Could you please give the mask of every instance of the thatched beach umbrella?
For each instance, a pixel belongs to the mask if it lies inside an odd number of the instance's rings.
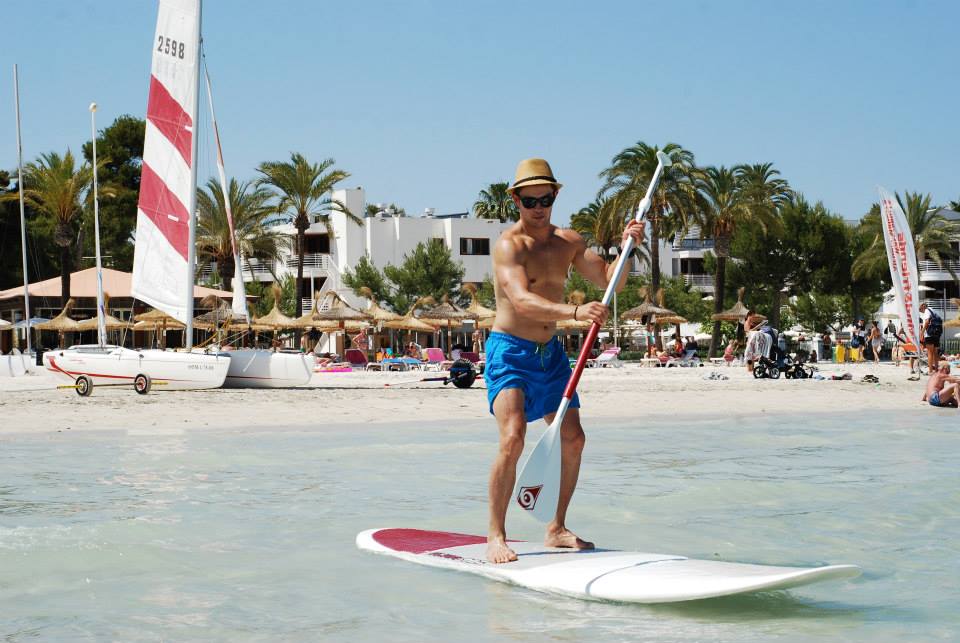
[[[104,293],[104,310],[105,312],[104,321],[106,332],[133,328],[132,322],[122,321],[109,313],[109,294]],[[78,322],[78,329],[82,331],[92,330],[96,330],[98,326],[98,317],[94,317]]]
[[[409,333],[418,332],[436,333],[437,327],[425,321],[414,316],[414,313],[418,307],[425,305],[432,305],[435,301],[430,297],[418,298],[403,317],[397,320],[388,321],[383,323],[383,328],[390,328],[396,330],[404,330]]]
[[[135,323],[133,329],[135,331],[154,331],[158,333],[160,347],[165,349],[166,333],[169,330],[181,330],[186,328],[186,325],[163,311],[156,309],[151,310],[134,316]]]
[[[656,325],[679,325],[684,323],[688,323],[688,321],[685,317],[675,314],[671,314],[673,315],[659,316],[656,319]]]
[[[627,320],[645,320],[651,315],[659,316],[662,315],[676,315],[673,311],[657,305],[652,302],[648,287],[643,287],[638,291],[643,295],[644,299],[643,303],[622,313],[620,317]]]
[[[464,285],[463,290],[467,293],[471,300],[470,305],[464,310],[473,314],[478,321],[495,318],[496,311],[488,308],[479,303],[476,294],[477,288],[473,283]]]
[[[77,321],[73,320],[69,315],[75,305],[75,300],[70,298],[59,315],[49,321],[35,325],[38,330],[50,330],[58,332],[60,347],[64,347],[64,337],[66,332],[76,332],[79,330]]]
[[[265,315],[258,318],[254,318],[253,324],[259,329],[266,329],[277,330],[281,329],[294,328],[295,319],[287,316],[280,311],[279,306],[281,295],[281,290],[275,283],[273,287],[274,304],[271,310]]]
[[[370,320],[376,327],[380,327],[385,322],[399,320],[402,316],[393,312],[384,309],[380,307],[371,289],[365,286],[359,289],[360,294],[364,297],[370,300],[370,304],[364,312]]]
[[[731,321],[741,323],[745,320],[749,309],[744,304],[742,300],[745,288],[741,287],[738,291],[738,298],[736,303],[729,309],[720,313],[712,314],[712,321]]]
[[[447,331],[447,349],[451,344],[451,330],[454,326],[458,327],[462,325],[465,320],[477,320],[477,315],[457,306],[450,301],[448,295],[444,295],[443,299],[441,304],[423,312],[421,319],[432,325],[446,327]]]
[[[326,295],[327,308],[316,313],[313,317],[318,323],[313,328],[324,329],[330,328],[325,332],[332,332],[336,330],[346,331],[348,322],[368,324],[369,318],[367,314],[352,307],[348,304],[334,291],[330,291]],[[332,324],[336,327],[331,328]]]

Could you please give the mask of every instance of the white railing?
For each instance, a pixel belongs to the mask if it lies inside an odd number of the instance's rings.
[[[272,261],[258,260],[256,264],[245,261],[243,265],[243,274],[245,278],[249,277],[252,273],[254,279],[272,279],[275,268],[275,262]]]
[[[947,272],[952,269],[955,272],[960,273],[960,261],[956,260],[953,260],[938,262],[930,260],[922,260],[918,262],[918,267],[920,272]]]
[[[326,253],[308,253],[304,255],[303,268],[316,268],[322,270],[328,270],[330,265],[330,255]],[[299,260],[297,256],[293,254],[287,261],[287,267],[293,269],[298,267]]]
[[[683,274],[684,281],[688,285],[697,288],[712,288],[714,285],[714,278],[712,275],[692,274]]]
[[[945,313],[946,316],[950,316],[953,313],[957,313],[959,309],[957,305],[948,299],[932,298],[925,299],[921,299],[920,303],[925,303],[935,311]]]

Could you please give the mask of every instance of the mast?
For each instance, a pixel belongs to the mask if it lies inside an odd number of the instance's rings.
[[[192,349],[193,341],[194,291],[196,256],[197,181],[198,143],[197,131],[199,127],[199,102],[200,80],[199,74],[200,64],[199,50],[194,62],[195,89],[193,97],[192,113],[194,118],[191,140],[190,192],[189,201],[189,234],[188,239],[186,316],[185,347],[188,351]],[[202,0],[197,0],[197,9],[198,13],[196,24],[197,32],[194,40],[202,51]]]
[[[98,190],[97,163],[97,140],[95,122],[95,113],[98,105],[94,102],[88,107],[91,114],[93,181],[93,200],[95,220],[95,248],[97,279],[97,317],[98,345],[102,347],[106,344],[105,310],[103,289],[99,225]]]
[[[225,167],[212,95],[212,87],[208,71],[208,65],[204,65],[204,74],[205,78],[212,124],[217,150],[217,165],[230,236],[233,256],[235,263],[235,273],[233,291],[232,309],[234,313],[244,315],[250,324],[249,314],[246,303],[245,286],[243,281],[242,264],[242,256],[237,242],[232,213],[228,183],[226,179]],[[205,53],[203,59],[205,63]]]
[[[22,149],[20,119],[18,74],[17,65],[14,64],[15,111],[16,115],[17,148],[18,160],[18,182],[19,204],[21,231],[22,259],[22,266],[24,285],[24,298],[26,333],[26,343],[27,353],[32,353],[31,338],[30,315],[29,284],[27,269],[27,257],[25,223],[24,192],[22,166]]]

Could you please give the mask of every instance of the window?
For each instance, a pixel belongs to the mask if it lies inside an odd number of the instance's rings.
[[[306,234],[304,237],[304,250],[305,254],[330,254],[330,240],[328,235],[324,234]]]
[[[490,242],[489,238],[460,238],[460,255],[490,255]]]

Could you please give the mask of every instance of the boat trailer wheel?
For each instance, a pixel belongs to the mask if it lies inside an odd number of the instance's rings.
[[[473,364],[469,360],[461,358],[455,361],[449,370],[449,377],[446,379],[456,387],[463,389],[470,388],[476,379],[477,374]]]
[[[134,379],[134,388],[137,393],[141,395],[147,395],[151,389],[152,381],[149,375],[140,373]]]
[[[93,388],[92,380],[87,375],[79,375],[75,381],[75,389],[78,395],[82,397],[88,397],[92,394]]]

